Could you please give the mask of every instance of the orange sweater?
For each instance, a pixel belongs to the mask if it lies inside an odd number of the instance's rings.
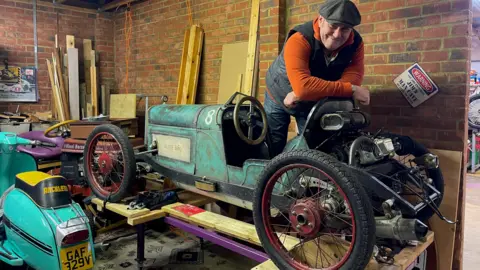
[[[351,64],[345,70],[339,81],[327,81],[311,75],[309,68],[309,61],[311,52],[311,48],[307,40],[301,34],[297,32],[288,39],[284,49],[284,56],[287,74],[295,95],[301,100],[317,100],[329,96],[352,96],[352,84],[357,85],[361,85],[364,74],[364,46],[363,41],[359,46],[358,50],[354,55]],[[316,40],[321,40],[319,31],[318,18],[313,21],[315,36]],[[346,43],[335,52],[335,54],[344,47],[353,43],[353,31]]]

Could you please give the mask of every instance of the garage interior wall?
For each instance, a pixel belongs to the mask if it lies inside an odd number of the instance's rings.
[[[356,1],[363,16],[361,25],[357,29],[363,36],[365,44],[365,85],[374,91],[370,110],[375,128],[384,127],[394,132],[412,135],[431,148],[463,151],[465,140],[466,95],[468,79],[471,25],[471,0],[449,1],[415,0],[389,0],[385,1]],[[133,5],[131,49],[129,64],[128,89],[133,89],[138,93],[160,93],[175,97],[185,29],[189,26],[188,11],[185,1],[161,0],[153,0]],[[205,38],[196,103],[215,103],[217,99],[223,44],[248,41],[250,14],[250,1],[202,1],[192,1],[193,22],[201,24],[205,31]],[[265,88],[265,72],[282,47],[286,31],[296,24],[312,19],[320,6],[319,1],[305,0],[271,0],[261,1],[260,24],[260,75],[258,96],[262,101]],[[417,61],[441,88],[440,93],[414,110],[410,106],[394,85],[393,79]],[[120,92],[125,81],[125,14],[119,13],[115,18],[115,76]]]
[[[104,84],[114,83],[114,55],[113,20],[107,15],[97,14],[95,10],[78,8],[60,5],[54,5],[47,2],[37,1],[37,20],[36,24],[38,45],[38,70],[37,74],[40,99],[38,103],[0,103],[0,111],[16,111],[18,105],[20,105],[19,111],[26,112],[41,112],[51,110],[51,87],[48,74],[46,59],[51,59],[55,46],[55,34],[58,34],[58,45],[62,48],[62,52],[66,52],[66,35],[75,35],[75,47],[79,49],[79,59],[83,59],[83,39],[91,39],[94,43],[95,48],[99,53],[99,80]],[[0,59],[8,58],[9,65],[30,66],[35,66],[34,56],[34,37],[33,6],[32,1],[16,1],[0,0]],[[82,65],[79,70],[84,70]]]
[[[362,14],[362,25],[357,28],[365,40],[365,72],[364,85],[372,89],[371,105],[364,109],[372,114],[372,130],[383,127],[390,131],[412,136],[431,148],[459,151],[465,153],[467,137],[466,114],[469,78],[472,25],[472,0],[445,1],[425,0],[355,0]],[[21,103],[20,111],[45,111],[50,109],[51,91],[45,59],[51,57],[57,32],[60,47],[65,48],[65,35],[75,35],[80,60],[83,58],[82,39],[92,39],[94,48],[99,54],[100,84],[111,84],[112,93],[123,93],[126,76],[126,57],[125,26],[125,7],[112,14],[99,14],[94,10],[66,7],[37,1],[38,61],[39,103]],[[182,0],[149,0],[132,4],[132,35],[130,39],[130,54],[128,58],[128,93],[157,94],[168,94],[171,103],[175,100],[178,82],[184,34],[189,25],[189,15],[186,2]],[[248,41],[250,18],[250,1],[218,0],[190,0],[193,22],[201,24],[205,32],[196,103],[217,103],[223,44]],[[286,32],[294,25],[314,18],[322,1],[306,0],[262,0],[260,7],[260,53],[258,98],[263,101],[266,70],[282,48]],[[0,52],[2,57],[7,56],[11,65],[34,65],[33,28],[33,9],[31,1],[18,1],[0,0]],[[417,108],[412,108],[394,85],[393,79],[415,62],[419,63],[439,86],[440,92]],[[463,226],[457,226],[457,240],[455,244],[454,269],[461,265]],[[0,110],[16,111],[17,104],[3,104]],[[464,184],[461,180],[459,201],[463,201]],[[466,175],[463,167],[461,179]],[[459,203],[459,215],[463,212]]]

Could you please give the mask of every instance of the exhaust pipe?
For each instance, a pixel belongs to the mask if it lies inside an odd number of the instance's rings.
[[[380,238],[384,238],[393,239],[404,241],[415,240],[422,240],[426,235],[428,231],[428,227],[424,223],[417,219],[407,219],[400,216],[396,216],[395,218],[389,219],[385,217],[376,217],[376,236]]]

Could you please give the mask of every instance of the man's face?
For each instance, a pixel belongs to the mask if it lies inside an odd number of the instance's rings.
[[[320,34],[321,40],[327,50],[333,51],[337,49],[343,45],[348,39],[352,31],[351,28],[344,25],[336,24],[332,25],[327,22],[321,15],[318,21],[320,30]]]

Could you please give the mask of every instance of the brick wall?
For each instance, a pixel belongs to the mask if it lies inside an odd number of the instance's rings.
[[[466,138],[466,98],[470,62],[471,4],[469,0],[451,1],[426,1],[404,0],[361,2],[359,7],[363,15],[363,24],[358,30],[363,34],[366,44],[366,75],[364,83],[375,90],[370,110],[373,116],[375,128],[384,126],[390,130],[415,137],[425,143],[428,147],[463,151]],[[414,62],[418,62],[440,87],[440,92],[417,108],[411,108],[408,103],[397,90],[393,83],[394,78]]]
[[[357,0],[356,3],[362,15],[362,24],[356,28],[362,34],[365,44],[365,57],[366,71],[364,85],[373,91],[371,105],[365,109],[372,114],[372,129],[384,127],[390,131],[410,135],[420,140],[429,147],[463,151],[465,138],[466,99],[469,65],[471,22],[471,1],[466,0],[454,1],[408,0],[391,0],[381,1]],[[415,62],[419,63],[440,87],[440,93],[416,108],[411,108],[393,83],[393,79]],[[294,5],[289,6],[287,24],[291,27],[315,16],[320,4],[316,1],[306,0],[295,0]]]
[[[364,85],[373,90],[372,105],[365,109],[373,115],[373,128],[384,127],[390,131],[414,136],[430,147],[463,151],[465,138],[466,96],[469,65],[471,22],[471,5],[469,0],[449,1],[390,0],[380,1],[356,0],[363,17],[362,25],[356,29],[364,36],[366,71]],[[186,2],[153,0],[133,6],[133,32],[131,42],[131,56],[129,62],[129,91],[167,94],[172,101],[176,94],[184,31],[189,26]],[[218,93],[222,44],[248,40],[250,13],[250,1],[204,1],[192,1],[193,23],[201,23],[205,31],[205,38],[197,97],[197,103],[215,103]],[[262,100],[265,87],[265,72],[283,45],[285,34],[290,27],[315,17],[321,2],[311,0],[261,1],[260,43],[260,72],[258,97]],[[393,84],[393,79],[416,61],[424,68],[440,87],[440,93],[417,108],[411,108],[407,102]],[[125,56],[124,13],[120,12],[115,19],[115,76],[119,92],[124,91],[125,69]]]
[[[65,52],[65,35],[74,35],[79,53],[79,61],[83,59],[83,39],[91,39],[94,47],[99,53],[100,62],[99,67],[99,83],[108,83],[114,79],[114,55],[113,32],[113,21],[104,15],[97,15],[95,11],[85,9],[61,6],[55,6],[49,3],[37,1],[38,70],[38,83],[40,100],[38,103],[0,103],[0,110],[16,110],[18,104],[21,111],[28,112],[45,111],[50,110],[51,89],[46,62],[47,58],[51,59],[51,54],[55,46],[55,34],[58,34],[59,45]],[[3,64],[3,58],[8,57],[9,65],[30,66],[35,66],[34,56],[33,7],[31,1],[18,1],[0,0],[0,59]]]
[[[189,25],[189,16],[185,1],[161,0],[153,0],[132,6],[132,37],[130,41],[131,53],[129,58],[128,87],[129,92],[164,94],[168,95],[171,102],[175,100],[178,82],[184,34]],[[191,1],[193,22],[201,24],[205,32],[197,94],[197,103],[216,103],[219,86],[222,49],[222,45],[230,43],[248,41],[251,1],[230,1],[226,0],[214,1],[207,1]],[[257,96],[263,100],[264,78],[268,65],[278,53],[279,40],[283,40],[284,22],[283,9],[285,0],[261,1],[260,38],[260,69],[259,92]],[[118,92],[125,92],[126,63],[125,54],[126,47],[125,40],[125,12],[120,12],[115,19],[115,70]]]

